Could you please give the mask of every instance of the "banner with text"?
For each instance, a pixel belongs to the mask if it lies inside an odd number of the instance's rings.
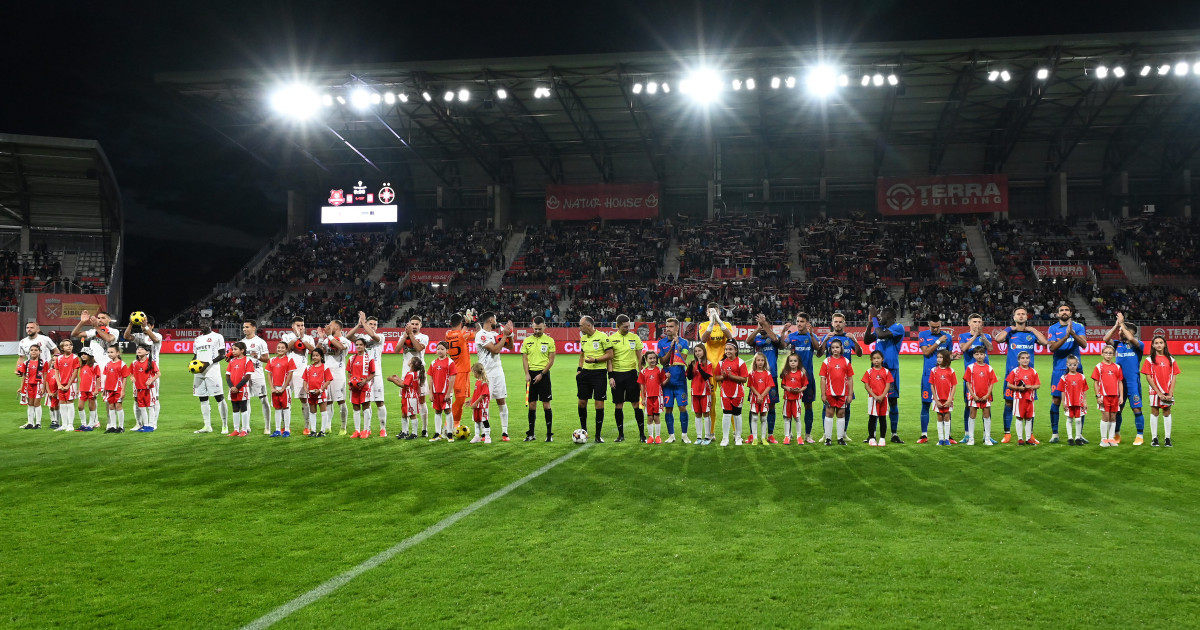
[[[551,220],[634,219],[653,218],[658,216],[661,197],[658,182],[634,184],[551,185],[546,186],[546,217]]]
[[[40,325],[55,326],[73,325],[79,322],[82,311],[86,310],[93,315],[106,309],[106,295],[58,294],[37,294],[37,320]]]
[[[1089,268],[1089,263],[1085,261],[1061,260],[1034,260],[1032,265],[1036,278],[1069,278],[1084,279],[1090,277]]]
[[[444,283],[452,280],[456,272],[452,271],[410,271],[407,278],[410,283]]]
[[[883,216],[904,216],[936,214],[1008,212],[1008,191],[1006,174],[989,175],[937,176],[918,178],[877,178],[877,209]]]

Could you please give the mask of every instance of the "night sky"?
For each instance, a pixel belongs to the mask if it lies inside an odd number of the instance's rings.
[[[723,2],[583,1],[401,2],[246,2],[229,3],[113,2],[108,3],[32,2],[4,10],[5,33],[0,42],[4,62],[0,132],[98,139],[110,159],[123,192],[126,214],[126,303],[166,318],[229,277],[271,236],[282,228],[286,210],[284,188],[276,174],[212,132],[152,81],[155,72],[241,68],[292,68],[330,64],[733,47],[807,45],[817,42],[850,42],[1189,29],[1200,27],[1200,2],[903,2],[891,0],[826,2],[737,0]]]

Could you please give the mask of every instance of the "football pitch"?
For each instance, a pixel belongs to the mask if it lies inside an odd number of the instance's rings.
[[[626,406],[627,441],[617,445],[611,403],[606,410],[603,444],[579,447],[569,440],[578,423],[574,386],[575,356],[561,355],[553,373],[556,442],[547,445],[539,408],[536,443],[521,443],[526,427],[520,357],[505,357],[511,404],[510,443],[499,443],[499,417],[493,405],[493,445],[329,438],[267,439],[255,400],[249,438],[192,434],[202,423],[183,355],[165,356],[160,430],[150,434],[61,433],[26,430],[11,368],[0,379],[0,520],[7,530],[0,540],[0,626],[19,628],[235,628],[272,620],[275,628],[514,627],[1120,627],[1194,628],[1200,616],[1200,589],[1194,576],[1200,514],[1195,392],[1200,391],[1200,358],[1182,358],[1172,448],[1131,447],[1134,421],[1127,411],[1121,447],[1101,450],[1095,406],[1084,428],[1091,446],[1048,445],[1048,395],[1038,402],[1037,447],[919,445],[919,359],[901,359],[901,445],[867,448],[864,403],[855,404],[848,447],[640,445],[632,413]],[[389,427],[399,432],[399,390],[388,384]],[[385,373],[399,372],[399,356],[385,356]],[[992,436],[1003,433],[999,408]],[[131,399],[125,426],[134,426]]]

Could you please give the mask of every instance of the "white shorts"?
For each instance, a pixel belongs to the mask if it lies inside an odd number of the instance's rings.
[[[248,388],[249,396],[254,397],[260,397],[267,396],[269,393],[266,386],[265,379],[261,371],[256,370],[256,371],[252,373],[251,378],[248,384]]]
[[[381,403],[385,402],[385,394],[384,379],[382,373],[376,373],[371,385],[369,398],[371,402]]]
[[[161,400],[160,395],[161,373],[160,376],[155,382],[152,387],[153,397],[156,403]],[[74,390],[74,397],[71,399],[73,400],[78,398],[78,390],[77,385],[73,385],[72,388]]]
[[[505,376],[502,369],[486,371],[491,399],[495,400],[507,398],[507,392]]]
[[[218,368],[213,366],[205,373],[195,375],[193,381],[193,395],[199,397],[221,396],[224,394],[223,387],[221,380],[221,372]]]
[[[292,372],[290,388],[293,398],[305,398],[307,393],[303,378],[303,374],[301,370],[296,370]]]
[[[334,370],[330,371],[334,373],[334,377],[329,386],[326,397],[328,401],[344,403],[346,399],[346,395],[347,383],[344,372],[341,373],[339,379],[339,373]]]
[[[1155,393],[1151,387],[1151,391],[1148,395],[1147,399],[1148,407],[1153,408],[1163,408],[1166,406],[1160,400],[1156,392]],[[1172,400],[1172,405],[1174,404]]]

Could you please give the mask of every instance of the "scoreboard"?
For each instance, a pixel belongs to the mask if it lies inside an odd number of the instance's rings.
[[[395,203],[397,195],[389,183],[385,182],[378,188],[365,185],[360,179],[355,185],[347,188],[331,189],[325,205],[321,209],[321,224],[396,223],[398,219],[398,207]]]

